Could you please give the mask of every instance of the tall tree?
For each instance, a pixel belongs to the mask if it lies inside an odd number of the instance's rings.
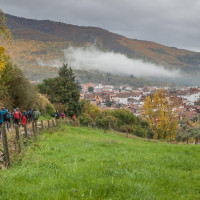
[[[68,64],[63,64],[63,66],[59,69],[58,74],[59,75],[55,78],[44,80],[43,83],[38,86],[41,93],[46,94],[48,95],[49,99],[57,108],[57,109],[63,109],[70,117],[74,114],[79,114],[80,110],[80,105],[79,98],[80,100],[79,86],[75,80],[75,76],[71,68],[72,67],[68,67]]]
[[[143,108],[144,110],[144,116],[149,123],[150,127],[152,130],[154,134],[154,138],[159,139],[163,138],[163,140],[167,138],[171,140],[174,139],[175,135],[176,135],[177,123],[173,104],[170,100],[165,94],[163,90],[159,90],[154,93],[153,98],[147,97]]]

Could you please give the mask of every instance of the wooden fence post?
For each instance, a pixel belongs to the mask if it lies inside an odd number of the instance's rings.
[[[21,152],[20,139],[19,130],[19,126],[17,125],[15,126],[16,134],[16,138],[18,150],[18,154],[19,153]]]
[[[37,119],[35,122],[35,130],[37,133]]]
[[[50,123],[48,119],[48,128],[50,128]]]
[[[8,144],[6,132],[5,126],[4,124],[1,130],[2,130],[2,139],[4,151],[5,165],[8,167],[10,164],[9,152],[8,148]]]
[[[52,120],[52,125],[54,128],[55,125],[54,120]]]
[[[25,123],[24,128],[24,132],[25,132],[24,136],[27,138],[28,137],[27,130],[27,125]]]
[[[35,132],[34,121],[32,121],[32,131],[34,136],[35,136]]]
[[[41,119],[41,127],[42,131],[44,127],[43,125],[43,121]]]
[[[58,126],[58,120],[56,120],[56,126]]]

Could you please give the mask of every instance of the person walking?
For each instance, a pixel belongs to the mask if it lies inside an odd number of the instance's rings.
[[[34,109],[33,113],[33,117],[34,121],[37,121],[41,114],[40,112],[35,109]]]
[[[0,138],[1,140],[1,136],[2,132],[1,134],[1,128],[4,121],[4,116],[7,112],[6,108],[2,107],[0,111]]]
[[[33,117],[33,113],[32,109],[29,109],[28,112],[28,118],[27,116],[28,119],[29,124],[31,122]]]
[[[9,132],[9,130],[11,127],[11,122],[12,116],[10,112],[9,113],[9,109],[6,114],[4,116],[4,121],[7,129]]]
[[[26,111],[24,109],[22,116],[22,126],[23,126],[27,123],[27,119],[26,115],[27,115]]]
[[[21,113],[20,112],[19,108],[16,108],[15,112],[14,113],[14,124],[18,126],[20,125],[20,121],[22,117]]]
[[[60,118],[60,114],[57,110],[55,113],[55,120],[58,120]]]
[[[65,119],[65,114],[63,110],[61,113],[61,118],[64,119]]]

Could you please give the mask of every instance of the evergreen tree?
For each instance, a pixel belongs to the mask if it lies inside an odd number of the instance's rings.
[[[48,95],[49,99],[57,108],[61,110],[62,109],[70,116],[75,115],[73,114],[78,115],[80,111],[80,107],[79,98],[80,100],[79,86],[75,80],[75,76],[71,68],[72,67],[68,67],[68,64],[63,64],[63,66],[59,69],[58,74],[59,75],[55,78],[48,79],[43,81],[43,83],[38,86],[41,93],[46,94]]]
[[[89,86],[88,88],[88,92],[94,92],[94,87]]]

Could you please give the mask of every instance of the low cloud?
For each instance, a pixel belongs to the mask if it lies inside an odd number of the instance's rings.
[[[171,70],[167,69],[162,66],[158,66],[150,63],[145,63],[139,60],[132,59],[123,54],[112,52],[105,52],[99,49],[95,46],[79,47],[73,47],[71,46],[63,51],[64,53],[64,58],[51,61],[52,62],[45,63],[40,59],[38,59],[38,64],[42,66],[47,66],[58,67],[62,66],[62,62],[68,63],[70,67],[74,69],[91,70],[98,70],[104,72],[109,72],[113,74],[124,75],[129,75],[133,74],[136,77],[148,77],[153,78],[151,77],[160,78],[176,78],[181,76],[179,70]]]
[[[73,69],[96,70],[102,71],[105,72],[109,72],[113,74],[121,74],[128,75],[132,74],[137,77],[160,77],[171,78],[175,78],[180,76],[180,72],[177,70],[169,70],[165,68],[162,66],[157,66],[153,64],[147,63],[142,62],[141,60],[137,60],[129,58],[126,55],[118,53],[101,51],[101,50],[94,46],[80,47],[72,47],[72,46],[67,49],[64,50],[64,55],[65,59]]]
[[[36,61],[39,66],[44,66],[57,67],[57,68],[62,66],[64,62],[64,60],[62,59],[55,59],[51,61],[46,62],[41,59],[42,58],[37,58]]]

